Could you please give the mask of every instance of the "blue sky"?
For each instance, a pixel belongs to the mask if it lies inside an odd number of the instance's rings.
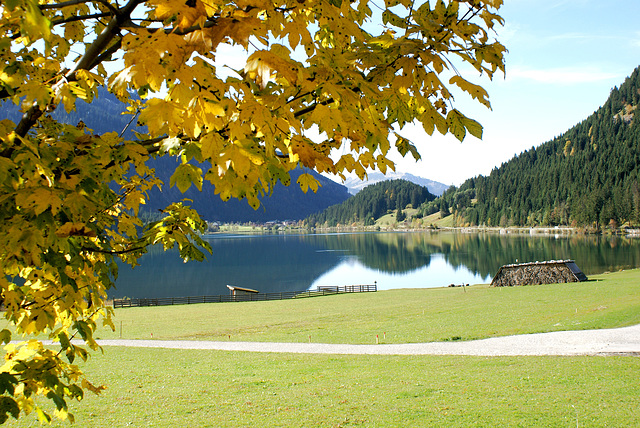
[[[562,133],[590,115],[605,102],[612,88],[621,84],[640,63],[640,0],[506,0],[499,13],[505,20],[505,26],[498,29],[497,37],[509,50],[506,59],[506,76],[499,75],[492,81],[480,79],[475,71],[463,68],[461,72],[475,82],[480,84],[489,92],[492,110],[475,104],[463,94],[456,95],[456,107],[484,125],[483,141],[468,137],[461,143],[453,137],[429,136],[418,126],[405,128],[402,133],[417,144],[424,159],[417,163],[411,158],[403,159],[397,156],[397,171],[410,173],[445,183],[458,185],[468,178],[481,174],[486,175],[495,167],[523,151],[547,141]]]

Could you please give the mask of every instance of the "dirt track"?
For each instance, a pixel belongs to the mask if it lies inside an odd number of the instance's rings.
[[[335,354],[420,355],[460,355],[493,356],[558,355],[572,356],[581,355],[619,355],[640,356],[640,325],[615,329],[567,331],[500,337],[472,341],[454,342],[440,342],[405,344],[353,345],[345,344],[300,343],[243,342],[225,341],[174,341],[152,340],[99,340],[100,346],[114,346],[158,348],[216,350],[277,353]]]

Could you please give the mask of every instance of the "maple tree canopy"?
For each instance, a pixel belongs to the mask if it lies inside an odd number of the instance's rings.
[[[461,140],[467,132],[481,138],[482,126],[454,108],[452,92],[463,92],[490,108],[487,92],[461,75],[455,65],[490,77],[504,69],[504,46],[493,38],[494,26],[504,23],[497,12],[503,0],[430,1],[264,0],[66,0],[3,0],[0,10],[0,99],[19,105],[23,114],[18,124],[6,119],[0,121],[0,229],[1,299],[11,328],[0,332],[0,340],[8,344],[0,376],[0,421],[34,411],[43,422],[53,417],[33,399],[39,394],[52,400],[55,417],[69,418],[67,399],[81,399],[85,391],[100,392],[102,387],[92,385],[73,362],[99,347],[92,335],[101,324],[113,327],[111,310],[105,306],[106,293],[117,275],[116,259],[134,265],[149,245],[177,246],[183,259],[204,259],[200,248],[209,249],[199,236],[207,227],[197,214],[180,202],[165,208],[163,220],[144,225],[136,216],[149,188],[162,185],[145,163],[152,156],[175,155],[180,161],[169,183],[183,191],[208,179],[222,199],[245,198],[252,207],[279,182],[289,185],[289,172],[299,165],[339,176],[352,171],[362,178],[368,170],[394,169],[388,155],[392,149],[420,158],[416,146],[400,134],[405,123],[420,122],[427,133],[451,133]],[[128,141],[116,131],[98,135],[82,124],[62,124],[48,115],[57,107],[72,111],[78,99],[91,103],[103,85],[127,105],[132,117],[149,131]],[[235,46],[246,55],[245,67],[233,70],[218,53],[222,44]],[[301,174],[297,183],[305,192],[320,185],[311,174]],[[36,335],[36,339],[8,345],[14,336]],[[42,336],[59,342],[58,350],[42,345]],[[84,339],[82,347],[70,339]],[[211,165],[206,172],[196,165]]]

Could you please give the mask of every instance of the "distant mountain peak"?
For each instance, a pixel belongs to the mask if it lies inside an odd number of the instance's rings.
[[[439,196],[451,186],[439,182],[407,173],[395,172],[388,172],[386,175],[379,172],[374,172],[369,174],[367,180],[361,180],[357,178],[349,178],[345,180],[344,184],[352,195],[356,194],[365,187],[383,181],[401,179],[426,187],[433,195]]]

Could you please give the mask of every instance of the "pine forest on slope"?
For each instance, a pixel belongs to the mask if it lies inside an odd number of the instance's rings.
[[[405,209],[410,206],[417,207],[429,201],[433,201],[436,197],[429,192],[427,188],[407,181],[399,180],[382,181],[366,187],[355,195],[341,204],[329,207],[323,211],[310,216],[305,220],[310,226],[325,225],[332,227],[341,224],[347,224],[358,223],[366,225],[373,225],[376,220],[391,211],[396,211],[397,215],[396,220],[402,222]]]
[[[455,225],[519,226],[556,225],[588,226],[597,229],[629,224],[634,226],[640,224],[640,118],[635,117],[640,95],[640,67],[618,88],[613,88],[606,103],[586,119],[552,140],[522,153],[492,171],[489,176],[477,176],[466,181],[459,188],[453,187],[447,190],[439,200],[424,205],[421,209],[423,214],[433,212],[441,205],[453,212]]]

